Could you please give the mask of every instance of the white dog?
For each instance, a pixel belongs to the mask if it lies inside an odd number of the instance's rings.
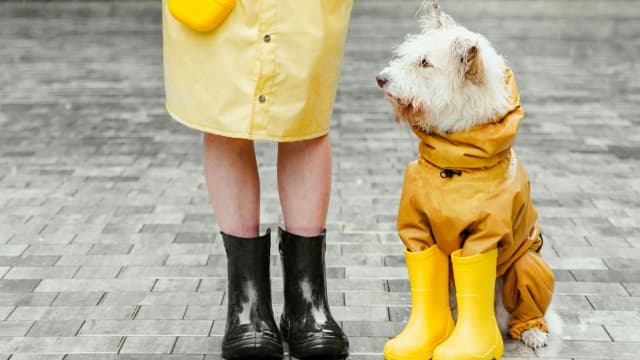
[[[395,51],[396,56],[384,70],[376,77],[378,84],[395,109],[396,121],[405,120],[415,129],[424,133],[450,134],[463,133],[502,119],[496,117],[514,110],[514,85],[506,84],[505,75],[510,72],[504,59],[494,49],[485,37],[455,23],[452,18],[440,10],[434,0],[432,11],[422,18],[422,30],[419,34],[411,35]],[[526,328],[529,320],[520,322],[516,337],[533,349],[548,345],[548,335],[544,318],[540,317],[537,325]],[[501,329],[514,328],[514,322],[502,301],[503,277],[497,280],[496,313]],[[553,275],[550,274],[551,290],[535,305],[543,317],[550,301],[553,285]],[[535,224],[525,241],[541,243],[539,225]],[[443,178],[463,177],[464,168],[459,171],[444,168],[441,174]],[[510,171],[519,165],[509,143],[507,152],[511,151],[507,162],[516,163]],[[560,328],[559,318],[554,314],[549,325],[555,331]],[[532,253],[538,252],[540,247],[532,248]],[[522,183],[529,184],[525,174]],[[411,252],[411,243],[404,241]],[[442,248],[442,242],[435,239],[436,243]],[[497,276],[510,273],[508,269]],[[528,200],[528,187],[524,196]],[[531,215],[533,223],[536,215]]]

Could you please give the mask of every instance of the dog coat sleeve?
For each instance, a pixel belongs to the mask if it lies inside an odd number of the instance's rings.
[[[403,190],[400,202],[397,223],[398,233],[406,248],[412,252],[417,252],[425,250],[433,245],[434,242],[428,218],[424,210],[420,205],[415,192],[419,189],[418,178],[415,174],[417,166],[417,162],[412,162],[407,167],[404,178]]]
[[[532,328],[537,328],[548,333],[547,325],[544,319],[544,315],[551,301],[554,287],[554,276],[552,270],[536,251],[529,250],[511,266],[505,275],[504,280],[503,297],[506,310],[512,314],[509,324],[510,334],[514,339],[520,339],[523,331]]]

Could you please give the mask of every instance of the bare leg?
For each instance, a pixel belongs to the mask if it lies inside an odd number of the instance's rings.
[[[259,232],[260,198],[259,178],[253,141],[248,140],[230,138],[204,133],[204,170],[209,196],[220,228],[222,232],[240,237],[257,237]]]
[[[325,227],[331,188],[331,153],[329,135],[305,141],[285,143],[279,143],[278,150],[278,186],[286,230],[292,233],[303,236],[312,236],[319,235]]]

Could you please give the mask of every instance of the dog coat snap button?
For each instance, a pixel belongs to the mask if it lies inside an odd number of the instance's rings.
[[[455,171],[450,169],[445,169],[440,172],[440,177],[443,178],[451,178],[455,175],[461,176],[463,172],[459,171]]]
[[[271,35],[269,34],[265,34],[263,38],[263,40],[265,43],[269,43],[271,40]]]
[[[262,103],[266,102],[266,96],[263,94],[262,94],[258,96],[258,100],[261,104]]]

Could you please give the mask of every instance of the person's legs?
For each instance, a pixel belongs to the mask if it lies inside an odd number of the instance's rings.
[[[285,229],[294,234],[305,236],[312,236],[319,235],[325,227],[331,188],[331,153],[329,135],[301,142],[279,143],[278,150],[278,185],[281,205],[284,217]]]
[[[311,140],[291,143],[280,143],[278,155],[278,179],[280,198],[286,230],[279,229],[280,243],[279,245],[283,270],[284,292],[284,307],[280,323],[280,329],[289,346],[289,351],[292,356],[301,359],[345,359],[348,355],[349,342],[343,331],[332,317],[327,299],[326,269],[324,252],[326,237],[325,229],[331,186],[331,158],[329,136],[325,136]]]
[[[241,237],[254,237],[258,235],[259,227],[260,203],[260,191],[259,178],[253,141],[244,139],[236,139],[204,133],[204,171],[209,195],[221,232]]]
[[[227,315],[224,335],[221,346],[223,358],[228,360],[251,359],[281,359],[283,352],[281,337],[273,315],[271,299],[270,274],[270,232],[258,237],[259,227],[259,210],[260,198],[259,179],[253,141],[229,138],[208,134],[204,134],[204,158],[205,176],[211,202],[218,221],[227,257],[228,288],[225,297],[227,301]]]

